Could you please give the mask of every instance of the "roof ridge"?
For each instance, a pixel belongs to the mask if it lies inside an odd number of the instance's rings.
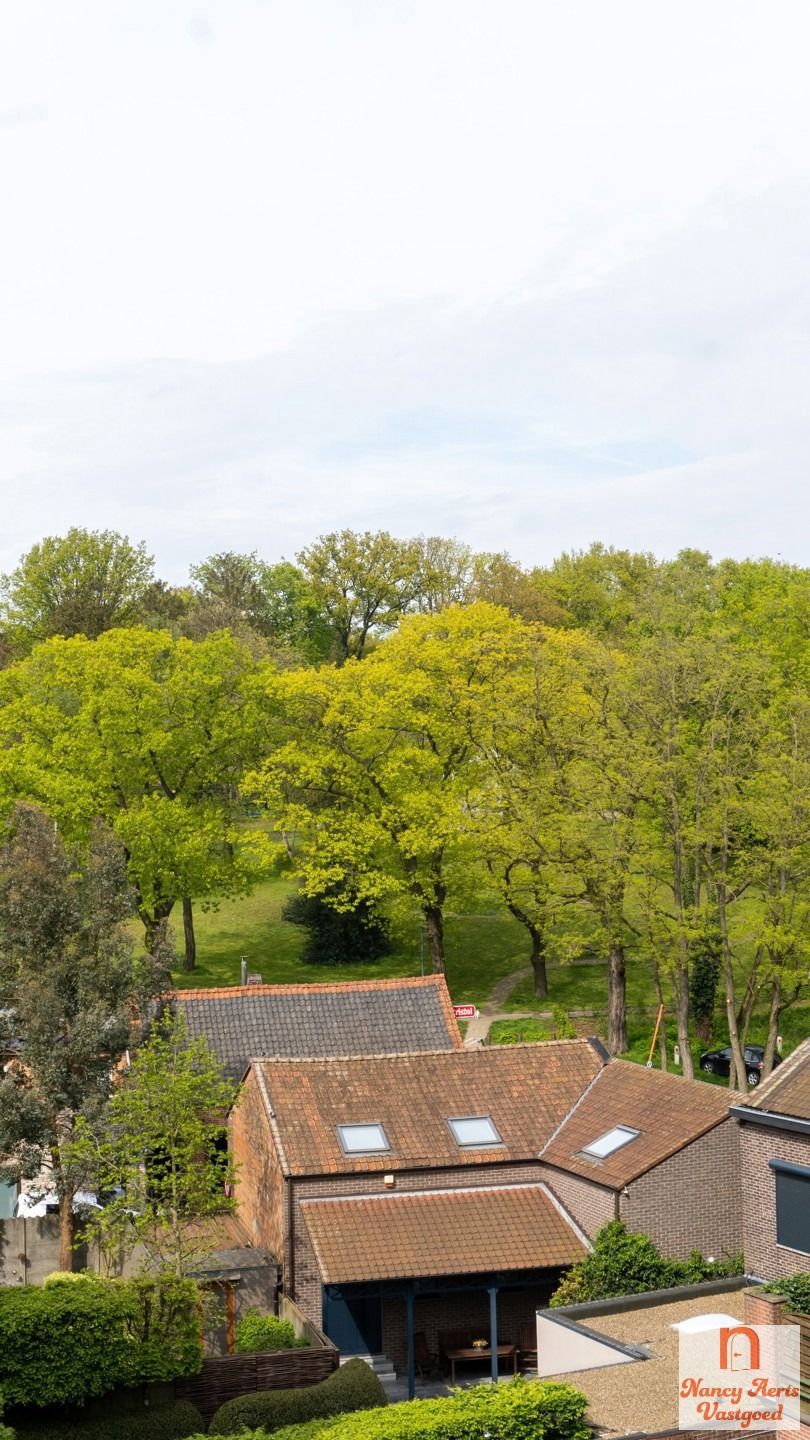
[[[437,974],[421,976],[380,977],[360,980],[275,982],[263,982],[259,984],[192,987],[176,987],[167,993],[178,1001],[190,998],[232,998],[238,996],[272,993],[297,993],[355,991],[431,987],[446,989],[446,976]]]
[[[420,1061],[432,1056],[451,1057],[455,1056],[478,1057],[474,1063],[480,1063],[480,1057],[506,1056],[521,1051],[546,1052],[557,1046],[585,1046],[592,1052],[589,1039],[578,1037],[574,1040],[522,1042],[514,1044],[455,1049],[435,1049],[415,1051],[386,1051],[362,1053],[303,1056],[250,1056],[250,1063],[271,1064],[328,1064],[336,1062],[355,1062],[362,1063],[381,1060]],[[607,1067],[603,1063],[599,1072]]]

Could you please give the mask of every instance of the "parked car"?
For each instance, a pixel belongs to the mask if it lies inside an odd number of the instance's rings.
[[[704,1072],[726,1077],[730,1075],[732,1052],[730,1046],[702,1053],[700,1057],[700,1067]],[[757,1045],[747,1045],[744,1050],[744,1055],[748,1084],[753,1087],[759,1084],[764,1061],[764,1047]],[[774,1056],[774,1067],[781,1062],[781,1057],[777,1052]]]

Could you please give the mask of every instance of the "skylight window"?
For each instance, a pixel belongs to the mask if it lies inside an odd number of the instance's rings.
[[[390,1147],[382,1124],[372,1123],[368,1124],[353,1124],[337,1125],[338,1133],[343,1150],[347,1155],[375,1154],[389,1151]]]
[[[582,1149],[582,1153],[592,1158],[602,1159],[606,1158],[640,1135],[640,1131],[620,1125],[614,1127],[597,1139]]]
[[[448,1123],[452,1133],[458,1145],[464,1148],[471,1148],[498,1145],[503,1143],[501,1137],[489,1116],[469,1116],[449,1119]]]

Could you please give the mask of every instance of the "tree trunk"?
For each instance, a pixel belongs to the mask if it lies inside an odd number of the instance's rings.
[[[772,1072],[774,1067],[774,1060],[782,1007],[781,1002],[781,980],[778,974],[773,978],[767,1037],[763,1059],[762,1080],[766,1079]]]
[[[168,919],[174,906],[174,901],[165,900],[156,904],[152,912],[147,911],[143,906],[139,907],[138,914],[144,926],[146,947],[149,954],[154,955],[158,953],[164,941]]]
[[[543,926],[532,921],[519,905],[507,901],[507,906],[512,915],[527,929],[531,942],[530,960],[534,978],[534,995],[539,998],[547,998],[548,992],[545,932]]]
[[[626,1014],[626,972],[624,947],[620,940],[611,941],[609,953],[608,988],[608,1047],[613,1054],[625,1053],[629,1047]]]
[[[59,1260],[59,1269],[68,1272],[73,1271],[75,1256],[74,1244],[75,1232],[75,1217],[73,1213],[73,1193],[61,1193],[59,1199],[59,1231],[60,1237]]]
[[[183,970],[189,972],[194,970],[196,966],[196,942],[194,929],[192,900],[188,897],[182,900],[185,948]]]
[[[673,976],[675,996],[675,1007],[676,1027],[681,1059],[682,1072],[685,1078],[694,1079],[694,1065],[689,1034],[689,981],[688,972],[680,965]]]
[[[532,945],[530,958],[534,977],[534,995],[539,998],[546,998],[548,994],[548,987],[545,938],[543,931],[531,924],[528,927]]]
[[[426,906],[424,910],[425,929],[431,962],[431,966],[434,973],[445,974],[444,938],[443,931],[443,914],[441,908],[437,906]]]
[[[731,952],[728,937],[725,895],[721,890],[718,894],[717,908],[722,947],[722,969],[725,991],[725,1004],[732,1058],[729,1070],[729,1088],[736,1089],[744,1093],[747,1089],[747,1074],[738,1025],[735,984]]]

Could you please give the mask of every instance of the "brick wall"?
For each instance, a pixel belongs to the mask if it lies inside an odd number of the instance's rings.
[[[740,1171],[739,1126],[730,1118],[629,1185],[629,1194],[620,1196],[620,1213],[628,1228],[648,1234],[665,1255],[684,1258],[693,1248],[717,1257],[734,1254],[742,1248],[743,1237]]]
[[[440,1331],[458,1329],[470,1330],[472,1338],[489,1337],[489,1296],[485,1290],[435,1296],[417,1296],[414,1305],[414,1331],[425,1333],[429,1347],[435,1354],[438,1350],[438,1335]],[[522,1290],[503,1290],[498,1293],[498,1342],[519,1344],[522,1325],[528,1324],[534,1334],[536,1309],[547,1305],[554,1286],[553,1282],[546,1286],[528,1286]],[[393,1362],[396,1369],[403,1371],[407,1364],[406,1308],[404,1299],[384,1298],[382,1308],[382,1343],[384,1352]]]
[[[769,1160],[776,1159],[810,1168],[810,1136],[802,1136],[742,1123],[739,1127],[741,1159],[740,1167],[743,1214],[743,1245],[747,1272],[764,1280],[773,1280],[791,1274],[810,1270],[810,1256],[777,1245],[776,1224],[775,1176],[769,1165]]]
[[[302,1179],[293,1181],[292,1219],[294,1264],[293,1299],[315,1323],[320,1325],[322,1316],[321,1278],[316,1259],[300,1209],[302,1199],[371,1194],[400,1194],[414,1191],[450,1189],[499,1184],[530,1183],[545,1179],[545,1167],[536,1162],[527,1164],[500,1167],[480,1165],[463,1169],[454,1168],[396,1174],[396,1185],[394,1191],[384,1190],[380,1174],[341,1175],[312,1179]]]
[[[285,1226],[286,1182],[282,1172],[255,1073],[251,1069],[245,1081],[238,1101],[230,1116],[230,1144],[238,1170],[235,1192],[239,1207],[239,1217],[253,1242],[265,1246],[283,1267],[285,1258],[284,1246]]]
[[[616,1217],[616,1192],[612,1189],[545,1165],[542,1177],[559,1200],[591,1240],[606,1222]]]

